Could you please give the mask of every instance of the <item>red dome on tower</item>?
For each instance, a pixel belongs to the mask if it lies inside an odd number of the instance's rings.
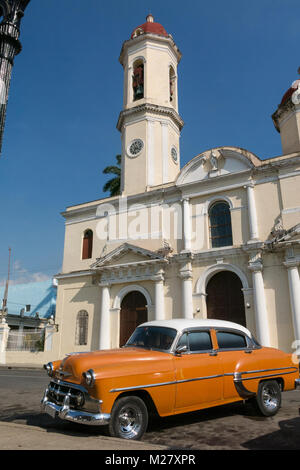
[[[167,37],[169,36],[163,26],[159,23],[154,22],[154,17],[150,14],[146,17],[146,22],[143,24],[134,29],[134,30],[131,35],[131,39],[132,38],[139,36],[139,35],[148,33],[155,34]]]

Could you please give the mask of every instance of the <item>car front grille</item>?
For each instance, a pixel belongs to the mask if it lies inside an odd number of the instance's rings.
[[[85,397],[83,391],[71,384],[70,385],[65,383],[51,381],[48,387],[48,391],[47,395],[48,399],[58,405],[63,405],[66,396],[68,396],[70,401],[70,408],[82,408],[85,401]]]

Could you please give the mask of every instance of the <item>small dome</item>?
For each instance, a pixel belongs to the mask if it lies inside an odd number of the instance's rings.
[[[280,105],[282,105],[288,101],[299,86],[300,84],[300,79],[299,79],[295,81],[294,81],[291,86],[285,93],[281,101]],[[300,66],[298,69],[298,73],[300,73]]]
[[[146,17],[146,22],[143,24],[134,29],[133,33],[131,34],[131,38],[134,38],[142,34],[148,33],[160,35],[167,37],[168,37],[168,35],[166,31],[162,25],[158,23],[154,22],[154,17],[150,14]]]

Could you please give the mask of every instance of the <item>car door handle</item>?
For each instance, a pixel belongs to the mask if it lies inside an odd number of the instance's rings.
[[[218,354],[218,352],[216,351],[212,351],[211,353],[210,351],[210,356],[217,356]]]

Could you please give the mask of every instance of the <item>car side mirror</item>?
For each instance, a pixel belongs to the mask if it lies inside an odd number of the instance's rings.
[[[180,356],[181,356],[181,354],[188,351],[188,349],[186,345],[182,345],[184,346],[181,346],[177,348],[176,347],[175,354],[175,355]]]

